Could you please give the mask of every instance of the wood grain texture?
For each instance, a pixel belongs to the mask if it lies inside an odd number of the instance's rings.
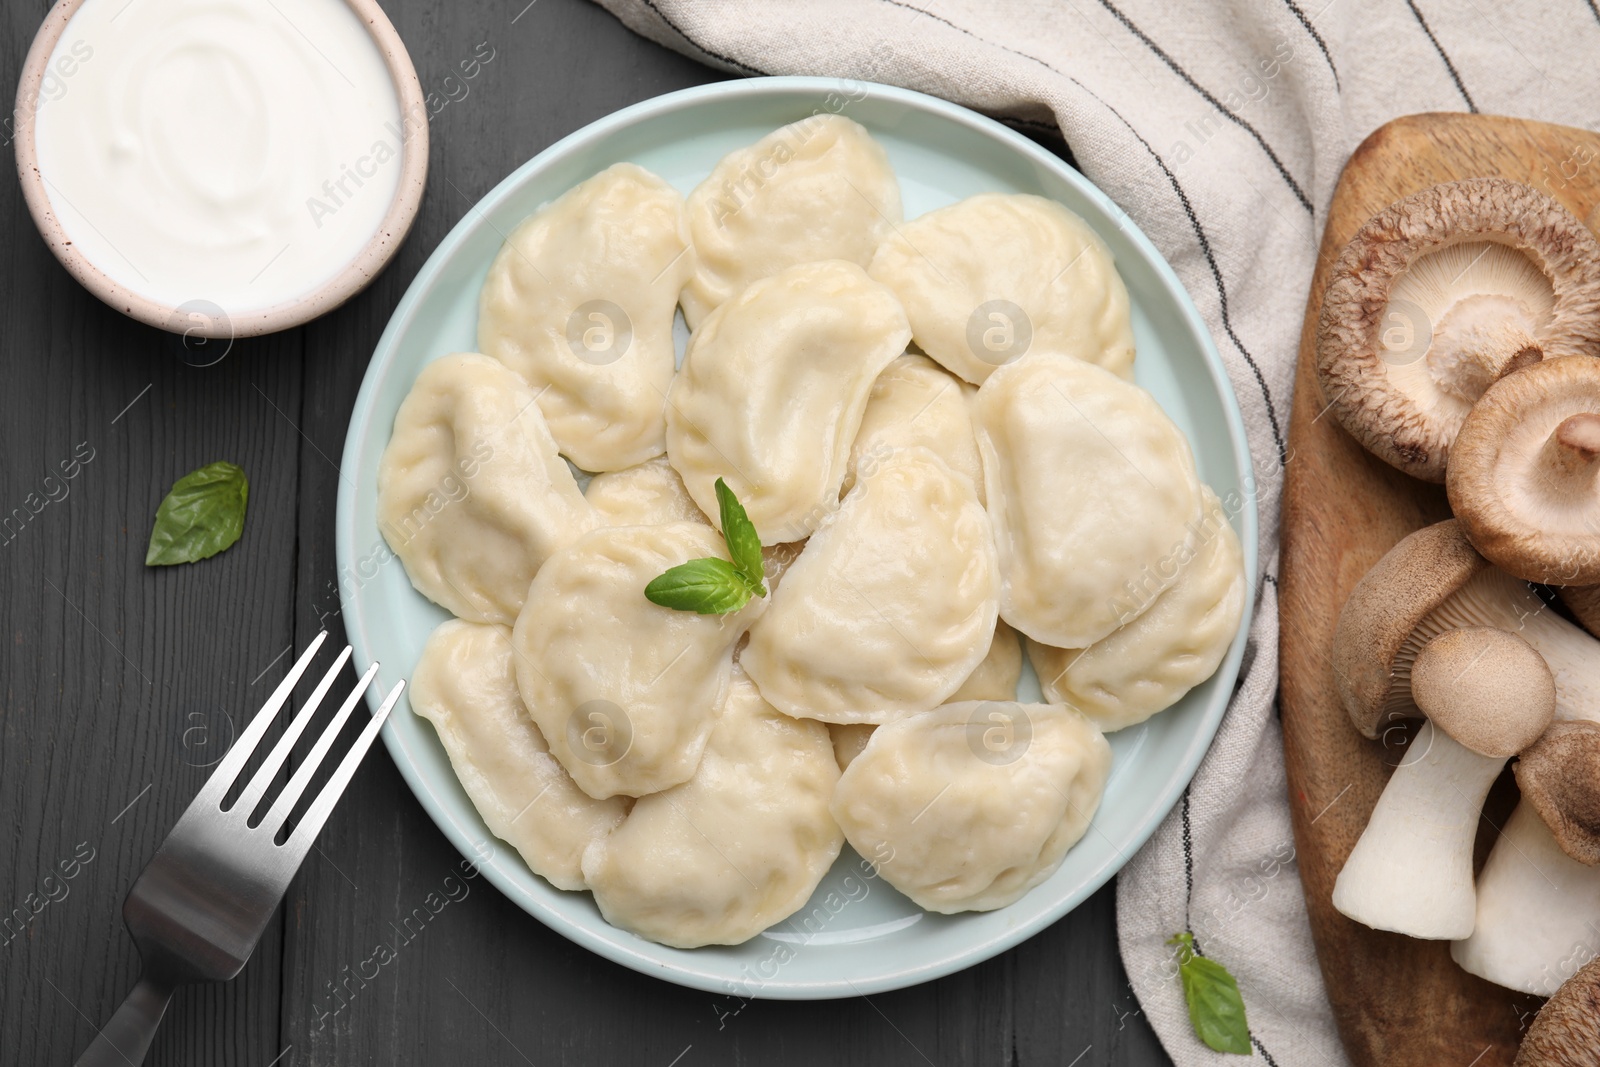
[[[1369,217],[1399,198],[1436,183],[1473,176],[1498,176],[1526,182],[1550,193],[1583,219],[1600,203],[1600,136],[1582,130],[1487,116],[1432,114],[1403,118],[1378,129],[1354,152],[1335,192],[1308,303],[1299,356],[1284,499],[1280,654],[1282,715],[1292,813],[1301,874],[1322,969],[1345,1046],[1356,1064],[1401,1067],[1475,1063],[1479,1067],[1509,1064],[1538,1000],[1491,985],[1460,970],[1449,958],[1448,943],[1419,941],[1366,928],[1339,915],[1330,904],[1334,882],[1401,753],[1359,736],[1337,701],[1329,658],[1334,624],[1350,589],[1385,552],[1408,533],[1450,515],[1442,487],[1413,480],[1363,451],[1325,410],[1315,371],[1314,335],[1329,270],[1346,243]],[[1491,839],[1509,794],[1502,790],[1480,830],[1480,856]]]
[[[237,344],[214,367],[187,366],[176,340],[104,308],[65,275],[34,232],[14,177],[0,179],[0,312],[9,372],[0,390],[0,510],[21,504],[78,441],[97,449],[60,502],[47,504],[0,553],[0,912],[21,902],[84,841],[96,854],[19,936],[0,945],[0,1064],[70,1063],[133,983],[139,960],[119,918],[122,897],[226,744],[288,667],[275,657],[326,627],[341,641],[333,545],[334,504],[348,415],[375,343],[404,290],[439,241],[495,183],[555,140],[621,106],[723,76],[643,40],[583,0],[393,0],[384,6],[408,45],[424,88],[449,101],[433,116],[430,183],[413,234],[384,274],[347,306],[297,331]],[[478,879],[362,986],[349,976],[456,867],[459,857],[421,809],[380,746],[357,775],[244,973],[232,983],[181,991],[151,1055],[150,1064],[246,1067],[381,1064],[714,1064],[1146,1064],[1167,1062],[1129,989],[1117,951],[1113,889],[1108,886],[1052,928],[984,966],[909,991],[821,1004],[741,1002],[676,987],[604,961],[551,932]],[[141,566],[150,518],[172,479],[221,457],[241,463],[252,481],[245,538],[226,554],[198,565],[151,571]],[[0,9],[0,84],[13,85],[45,3]],[[459,66],[483,43],[495,52],[474,79],[461,80]]]

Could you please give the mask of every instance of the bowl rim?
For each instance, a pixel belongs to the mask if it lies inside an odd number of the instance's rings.
[[[428,110],[420,81],[402,40],[376,0],[343,0],[379,48],[399,100],[402,127],[401,170],[395,196],[370,239],[337,275],[301,297],[235,315],[176,307],[148,298],[113,280],[71,242],[52,208],[39,165],[33,120],[49,61],[70,20],[86,0],[56,0],[36,34],[22,67],[12,118],[18,176],[29,212],[45,244],[76,281],[101,301],[140,322],[167,331],[200,338],[232,339],[268,334],[298,326],[337,308],[367,286],[386,266],[408,234],[418,213],[427,178],[429,149]]]
[[[355,400],[339,465],[345,472],[360,469],[366,451],[362,438],[378,396],[395,369],[384,359],[416,323],[418,310],[460,249],[522,182],[557,159],[639,122],[719,99],[807,94],[822,98],[838,89],[840,79],[808,76],[761,76],[700,85],[648,98],[587,124],[536,153],[481,196],[440,241],[411,282],[378,341]],[[1105,885],[1152,836],[1176,806],[1212,744],[1230,704],[1256,610],[1254,598],[1248,598],[1233,640],[1216,673],[1230,680],[1186,743],[1180,763],[1154,799],[1158,815],[1126,842],[1123,858],[1098,867],[1083,885],[1056,904],[937,960],[889,968],[874,977],[851,982],[790,980],[761,984],[738,995],[757,1000],[823,1000],[874,994],[925,983],[977,965],[1025,941],[1056,922]],[[1205,369],[1216,388],[1241,497],[1237,520],[1247,575],[1257,570],[1260,534],[1255,472],[1239,402],[1209,327],[1168,261],[1121,207],[1076,169],[1024,135],[969,108],[913,90],[853,79],[850,86],[990,135],[1079,190],[1134,244],[1171,298],[1185,330],[1194,338]],[[729,993],[728,980],[713,967],[663,959],[628,942],[634,936],[616,927],[611,938],[548,908],[520,883],[527,866],[511,848],[483,850],[494,839],[458,822],[433,788],[416,754],[391,719],[380,731],[386,748],[417,802],[472,869],[538,922],[599,957],[680,986],[716,993]],[[342,477],[338,485],[335,524],[335,561],[339,574],[354,573],[361,552],[355,520],[356,480]],[[373,644],[364,613],[340,582],[340,614],[358,672],[373,665]],[[380,693],[368,692],[369,709],[377,709]]]

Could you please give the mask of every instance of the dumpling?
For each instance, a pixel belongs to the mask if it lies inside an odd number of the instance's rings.
[[[728,558],[723,538],[705,523],[681,522],[654,526],[601,527],[550,559],[535,578],[513,632],[519,688],[529,711],[556,756],[582,790],[593,797],[640,796],[685,782],[694,772],[726,695],[735,645],[766,605],[766,598],[754,598],[739,613],[704,615],[661,607],[645,599],[644,586],[671,567],[703,556]]]
[[[672,330],[678,293],[693,269],[682,196],[661,178],[631,163],[619,163],[575,186],[516,227],[492,263],[479,298],[478,347],[521,374],[533,388],[561,452],[586,471],[617,471],[664,453],[664,398],[676,365]]]
[[[1235,637],[1244,605],[1245,585],[1242,549],[1224,511],[1210,488],[1203,488],[1205,512],[1177,559],[1178,579],[1135,619],[1084,650],[1059,649],[1029,642],[1029,654],[1047,700],[1074,705],[1107,732],[1134,725],[1171,706],[1216,670]]]
[[[967,678],[949,698],[949,702],[980,700],[1010,701],[1015,698],[1022,667],[1022,648],[1018,635],[1004,621],[997,621],[989,651]]]
[[[982,470],[969,409],[973,387],[950,375],[926,356],[911,353],[898,357],[875,379],[852,452],[844,487],[848,489],[854,482],[858,468],[872,468],[898,448],[920,445],[932,450],[954,470],[972,479],[981,504],[984,500]]]
[[[998,577],[994,546],[987,519],[970,482],[925,448],[911,447],[896,452],[850,491],[831,520],[813,535],[772,596],[772,606],[752,628],[740,661],[765,698],[786,714],[832,722],[880,722],[939,705],[964,682],[991,649],[997,610]]]
[[[605,920],[655,941],[679,948],[741,943],[797,911],[806,902],[839,853],[844,839],[827,806],[840,776],[825,726],[782,716],[763,701],[751,682],[736,673],[726,703],[694,776],[683,785],[640,799],[623,825],[609,837],[596,841],[584,855],[583,871]]]
[[[869,723],[827,724],[832,741],[836,761],[841,771],[847,769],[849,765],[866,747],[877,727]]]
[[[1123,377],[1131,377],[1134,351],[1128,295],[1106,245],[1082,219],[1053,200],[1026,194],[981,194],[924,214],[885,238],[868,271],[895,291],[906,308],[917,344],[948,370],[979,385],[998,367],[1021,358],[1031,351],[1057,352],[1100,365]]]
[[[687,214],[698,263],[681,296],[687,323],[695,329],[709,312],[754,282],[798,264],[840,258],[865,268],[882,239],[903,218],[898,183],[883,148],[856,122],[836,115],[818,114],[780,128],[755,143],[727,154],[688,198]]]
[[[679,521],[708,522],[707,518],[690,497],[679,476],[662,455],[623,470],[599,474],[592,478],[585,494],[601,521],[613,526],[662,524]]]
[[[584,850],[592,842],[603,838],[621,823],[632,802],[625,798],[594,800],[578,788],[549,750],[541,734],[530,718],[518,692],[509,633],[504,627],[448,620],[432,633],[412,674],[409,695],[412,708],[433,724],[462,786],[491,832],[514,847],[533,871],[561,890],[586,889],[581,869]]]
[[[1099,804],[1110,771],[1111,749],[1099,730],[1082,715],[1065,706],[988,701],[953,703],[879,726],[864,750],[843,773],[830,807],[850,844],[863,856],[878,857],[878,874],[920,907],[935,912],[987,911],[1010,904],[1055,872],[1069,848],[1083,836]]]
[[[715,522],[721,521],[713,483],[720,475],[737,495],[766,545],[803,539],[835,505],[874,378],[904,349],[910,334],[903,312],[892,294],[853,264],[835,260],[801,265],[755,283],[707,317],[690,340],[684,364],[672,384],[667,415],[667,454],[698,506]]]
[[[463,620],[510,624],[521,609],[530,581],[545,559],[595,526],[598,521],[557,449],[528,385],[499,362],[480,354],[453,354],[425,366],[399,410],[378,471],[377,517],[380,531],[402,561],[416,589]]]
[[[1147,392],[1099,367],[1078,360],[1040,353],[1000,369],[978,390],[974,413],[1001,573],[1001,617],[1034,641],[1063,648],[1086,648],[1136,616],[1178,576],[1174,563],[1200,514],[1200,487],[1188,441]],[[1141,589],[1147,600],[1130,608],[1127,592]]]

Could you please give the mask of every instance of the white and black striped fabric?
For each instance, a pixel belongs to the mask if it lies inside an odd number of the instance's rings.
[[[1192,929],[1200,950],[1225,962],[1244,990],[1257,1062],[1282,1066],[1344,1063],[1313,952],[1293,855],[1275,699],[1278,663],[1276,578],[1281,485],[1298,337],[1325,212],[1344,161],[1366,135],[1393,116],[1424,111],[1486,111],[1594,128],[1600,116],[1600,11],[1593,0],[854,0],[599,0],[633,30],[712,65],[743,74],[807,74],[893,83],[957,101],[1033,133],[1061,134],[1082,172],[1117,201],[1167,256],[1210,325],[1247,418],[1263,522],[1256,618],[1239,688],[1219,735],[1181,804],[1118,878],[1119,935],[1132,988],[1175,1063],[1186,1066],[1218,1062],[1193,1036],[1165,940],[1179,930]]]

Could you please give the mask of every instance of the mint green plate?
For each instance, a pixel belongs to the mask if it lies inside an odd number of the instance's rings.
[[[1201,476],[1238,509],[1233,519],[1244,546],[1248,575],[1256,573],[1257,527],[1250,462],[1239,409],[1207,329],[1168,265],[1145,237],[1107,197],[1053,155],[994,121],[936,98],[882,85],[809,78],[767,78],[713,84],[652,99],[600,120],[557,143],[514,172],[470,210],[420,270],[380,340],[354,407],[343,458],[337,517],[337,554],[344,620],[359,669],[381,661],[378,694],[409,674],[431,630],[448,616],[416,592],[381,540],[375,518],[377,468],[397,410],[422,365],[449,352],[474,350],[477,294],[505,234],[529,214],[576,183],[621,160],[643,165],[687,193],[725,153],[818,110],[839,111],[866,126],[885,147],[899,177],[907,218],[980,192],[1027,192],[1053,197],[1087,220],[1109,244],[1131,297],[1139,383],[1151,391],[1192,441]],[[1011,906],[987,914],[927,915],[870,873],[848,847],[801,913],[741,946],[678,950],[651,943],[605,923],[588,893],[560,892],[529,871],[515,851],[492,837],[462,790],[432,729],[402,701],[382,733],[391,755],[423,806],[464,856],[486,855],[484,876],[538,920],[606,958],[678,984],[748,997],[815,999],[875,993],[931,980],[988,959],[1050,925],[1108,881],[1154,831],[1192,776],[1221,721],[1240,666],[1249,615],[1217,674],[1173,708],[1140,726],[1113,734],[1114,765],[1105,798],[1087,834],[1052,877]],[[1028,675],[1019,693],[1037,699],[1037,682]]]

